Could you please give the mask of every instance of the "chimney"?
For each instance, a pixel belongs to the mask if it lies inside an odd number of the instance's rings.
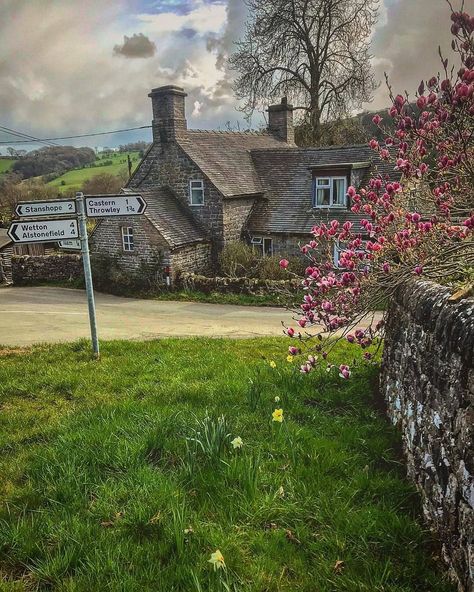
[[[182,88],[173,85],[169,85],[153,89],[148,96],[152,99],[153,121],[152,120],[153,140],[156,142],[165,143],[174,141],[186,131],[187,125],[185,115],[185,98],[187,95]]]
[[[269,106],[268,111],[269,117],[268,130],[275,136],[289,144],[294,144],[293,106],[289,104],[286,97],[283,97],[280,104]]]

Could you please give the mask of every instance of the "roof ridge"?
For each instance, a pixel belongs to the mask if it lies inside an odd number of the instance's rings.
[[[324,146],[312,147],[301,147],[297,146],[279,147],[273,147],[251,148],[250,151],[253,152],[273,152],[285,150],[286,152],[290,148],[294,152],[326,151],[331,150],[354,149],[361,148],[365,148],[370,149],[369,144],[349,144],[345,145]]]
[[[185,131],[188,133],[206,133],[220,135],[224,135],[228,134],[229,135],[233,134],[238,135],[245,135],[250,136],[248,135],[259,136],[265,136],[274,137],[268,130],[233,130],[209,130],[193,128]]]

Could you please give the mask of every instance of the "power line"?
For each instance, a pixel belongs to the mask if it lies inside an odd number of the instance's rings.
[[[41,142],[43,143],[40,139],[33,136],[4,126],[0,126],[0,132],[2,132],[22,138],[25,138],[29,140],[37,142]],[[53,146],[58,144],[54,144],[54,142],[46,141],[44,143],[49,146]],[[5,142],[8,143],[17,143],[15,142]]]
[[[126,132],[144,129],[149,129],[153,126],[148,125],[146,126],[142,126],[110,131],[101,132],[68,136],[60,137],[37,139],[22,140],[11,142],[1,141],[0,145],[14,144],[35,143],[42,143],[51,142],[59,140],[65,140],[78,138],[93,137]]]

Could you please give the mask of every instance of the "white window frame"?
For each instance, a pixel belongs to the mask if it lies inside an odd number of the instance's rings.
[[[314,177],[313,202],[313,208],[321,209],[338,208],[346,208],[347,198],[347,176],[318,176]],[[344,180],[344,203],[342,204],[338,203],[334,204],[333,201],[333,182],[337,180]],[[317,204],[317,195],[318,189],[330,189],[330,203],[321,205]],[[323,185],[318,185],[318,181],[324,180],[328,179],[328,183]]]
[[[271,237],[255,236],[251,238],[251,245],[258,248],[260,253],[261,248],[261,253],[263,257],[269,256],[273,256],[273,240]],[[265,245],[265,241],[270,241],[270,248],[268,253],[266,252]]]
[[[197,207],[204,206],[205,199],[204,192],[204,181],[201,179],[190,179],[189,184],[189,197],[190,205]],[[193,189],[194,191],[199,190],[202,194],[202,203],[193,203]]]
[[[122,244],[122,248],[124,252],[129,253],[135,251],[134,239],[133,226],[123,226],[121,228]]]

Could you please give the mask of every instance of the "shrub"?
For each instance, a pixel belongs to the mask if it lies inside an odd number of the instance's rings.
[[[230,277],[253,276],[257,268],[259,261],[258,254],[248,245],[241,241],[235,241],[225,245],[219,257],[219,264],[223,274]]]

